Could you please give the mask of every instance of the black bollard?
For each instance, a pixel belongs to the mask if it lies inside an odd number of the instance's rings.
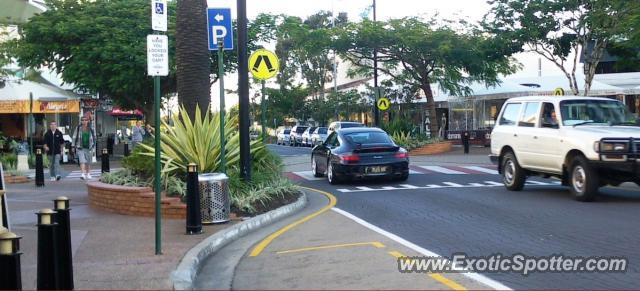
[[[55,220],[58,224],[58,228],[56,232],[56,241],[58,248],[58,273],[60,277],[58,279],[60,289],[65,290],[74,290],[73,272],[72,249],[71,242],[70,217],[69,198],[61,196],[54,200],[54,208],[56,212],[55,216]]]
[[[200,195],[199,191],[198,178],[197,165],[193,163],[188,165],[187,184],[187,210],[186,233],[190,235],[203,233],[202,228],[202,224],[200,204]]]
[[[109,165],[109,156],[108,151],[105,147],[105,149],[102,149],[102,158],[101,156],[102,162],[102,173],[106,173],[110,172]]]
[[[59,285],[58,278],[59,278],[57,266],[58,255],[57,251],[58,249],[55,237],[58,226],[53,220],[54,211],[50,209],[42,209],[38,214],[37,212],[38,218],[37,264],[37,290],[55,290],[59,289]]]
[[[129,146],[128,142],[126,141],[124,141],[124,156],[127,157],[130,155]]]
[[[22,290],[20,257],[21,253],[19,250],[19,237],[0,226],[0,290]]]
[[[43,155],[41,147],[36,149],[35,166],[35,184],[37,187],[41,187],[45,186],[44,178],[43,159]]]

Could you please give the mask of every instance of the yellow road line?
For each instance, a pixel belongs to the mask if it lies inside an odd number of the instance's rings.
[[[291,229],[321,214],[325,212],[330,209],[336,205],[337,201],[336,197],[331,194],[327,192],[311,188],[305,187],[301,187],[301,188],[320,193],[326,196],[329,200],[329,204],[318,211],[303,218],[288,225],[273,233],[256,245],[249,255],[251,257],[256,257],[276,238]]]
[[[447,278],[440,274],[434,273],[430,274],[427,275],[430,276],[430,277],[453,290],[467,290],[465,287],[459,284],[454,281]],[[391,251],[387,253],[397,258],[406,257],[406,256],[399,252],[395,251]]]
[[[277,254],[283,254],[300,252],[318,250],[337,248],[349,247],[360,246],[369,246],[369,245],[373,246],[377,248],[383,248],[385,247],[382,243],[378,242],[364,242],[360,243],[355,243],[343,244],[329,245],[313,247],[311,247],[296,249],[281,251],[277,252]]]

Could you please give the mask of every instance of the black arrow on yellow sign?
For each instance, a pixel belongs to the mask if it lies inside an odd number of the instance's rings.
[[[256,62],[255,62],[253,67],[252,70],[256,72],[259,72],[259,68],[263,60],[265,62],[265,66],[266,65],[269,72],[272,72],[276,70],[272,65],[270,60],[268,56],[266,55],[260,55],[259,57],[258,55]]]

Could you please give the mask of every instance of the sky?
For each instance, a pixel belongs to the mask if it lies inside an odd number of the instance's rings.
[[[473,22],[480,21],[489,10],[491,6],[484,0],[451,0],[447,1],[437,0],[376,0],[377,20],[384,20],[412,16],[429,17],[437,13],[439,17],[449,19],[465,18]],[[246,0],[247,6],[247,18],[252,19],[260,13],[285,14],[305,18],[322,10],[332,11],[336,13],[347,12],[349,19],[354,20],[360,19],[367,8],[372,4],[372,0]],[[538,75],[538,62],[539,56],[533,53],[522,53],[515,56],[518,61],[523,65],[523,70],[509,77],[534,77]],[[232,8],[232,18],[236,19],[236,0],[207,0],[209,7]],[[554,64],[542,59],[542,75],[561,75],[562,73]],[[235,89],[237,82],[237,74],[232,74],[225,78],[226,89]],[[216,83],[212,88],[212,107],[218,108],[219,101],[218,88]],[[227,94],[226,102],[227,108],[237,103],[237,95]],[[255,95],[252,90],[250,96]],[[370,12],[369,17],[373,17]]]

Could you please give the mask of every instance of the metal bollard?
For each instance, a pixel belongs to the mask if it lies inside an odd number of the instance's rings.
[[[190,235],[203,233],[202,229],[202,225],[200,203],[200,195],[199,191],[198,178],[197,165],[194,163],[190,163],[188,166],[187,183],[187,210],[186,233]]]
[[[74,290],[73,269],[70,224],[70,217],[69,198],[61,196],[54,200],[54,208],[56,212],[55,219],[58,224],[58,228],[56,232],[56,241],[58,248],[58,266],[57,268],[59,272],[59,288],[63,290]]]
[[[103,150],[102,148],[102,173],[106,173],[110,172],[109,165],[109,158],[108,149],[104,148]]]
[[[130,155],[129,146],[128,142],[126,141],[124,141],[124,156],[127,157]]]
[[[43,161],[42,150],[41,148],[37,148],[36,150],[35,165],[36,171],[35,180],[35,184],[37,187],[41,187],[45,186],[44,177]]]
[[[55,236],[58,226],[53,220],[54,211],[50,209],[43,209],[37,213],[38,217],[38,222],[37,226],[38,230],[37,253],[37,290],[50,290],[59,289],[59,285],[58,278],[59,278],[57,266],[58,255],[57,251],[58,247],[56,241]]]
[[[21,273],[21,266],[20,257],[21,253],[19,250],[19,241],[20,237],[0,226],[0,271],[0,290],[22,290]]]

